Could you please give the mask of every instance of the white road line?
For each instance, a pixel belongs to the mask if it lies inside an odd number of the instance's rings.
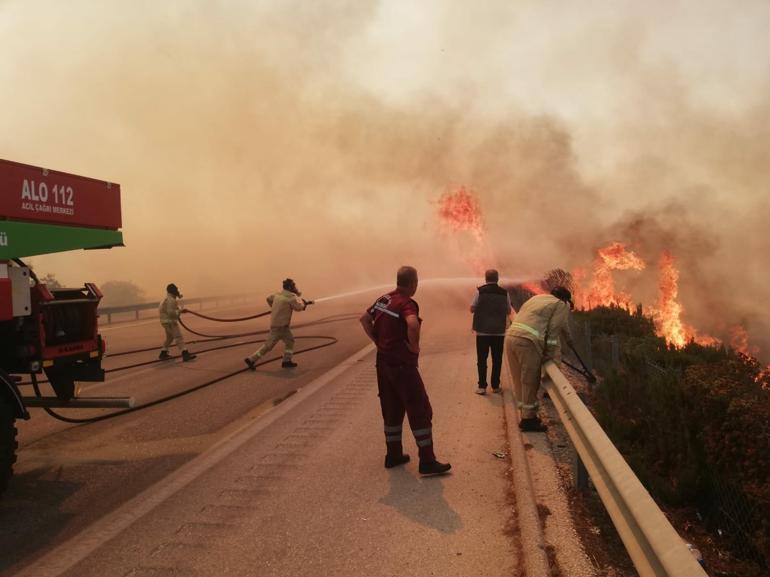
[[[247,442],[254,436],[269,426],[374,350],[374,344],[369,344],[334,368],[322,375],[254,422],[249,423],[222,439],[209,449],[168,476],[147,489],[114,511],[108,514],[16,574],[16,577],[56,577],[67,571],[86,558],[101,546],[168,499]]]

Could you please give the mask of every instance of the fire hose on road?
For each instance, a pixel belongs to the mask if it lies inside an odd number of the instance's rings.
[[[62,415],[49,407],[42,407],[51,417],[64,422],[75,424],[84,424],[102,421],[156,406],[182,397],[226,380],[250,369],[242,368],[181,391],[138,405],[95,417],[87,418],[73,418]],[[268,330],[261,330],[241,333],[221,335],[212,335],[193,330],[180,319],[180,323],[189,333],[205,338],[191,341],[191,343],[204,343],[265,334]],[[321,344],[299,349],[294,354],[300,354],[332,346],[338,342],[338,338],[328,335],[301,335],[294,338],[298,340],[314,339],[328,341]],[[244,317],[226,319],[208,316],[188,310],[186,312],[198,317],[217,322],[238,322],[255,319],[269,315],[270,311]],[[323,318],[316,321],[295,325],[299,328],[348,320],[358,316],[354,314],[342,314]],[[204,353],[247,345],[262,343],[266,340],[261,338],[220,345],[196,351],[198,353]],[[105,372],[115,372],[163,362],[156,359],[109,369]],[[158,346],[115,353],[109,356],[115,357],[157,350]],[[31,374],[31,384],[37,398],[43,398],[39,386],[40,382],[35,374]],[[278,361],[279,357],[258,362],[255,366],[261,366]]]

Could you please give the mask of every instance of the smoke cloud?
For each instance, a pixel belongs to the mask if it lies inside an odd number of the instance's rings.
[[[90,1],[0,1],[0,85],[4,105],[0,113],[0,157],[121,183],[126,247],[102,252],[78,252],[34,258],[35,266],[69,284],[130,279],[159,298],[167,282],[176,282],[188,295],[273,290],[286,275],[295,278],[305,294],[322,295],[391,281],[399,264],[414,264],[424,277],[469,275],[460,240],[449,243],[436,224],[436,200],[460,184],[474,191],[482,208],[490,246],[504,277],[537,276],[554,267],[589,265],[596,247],[623,240],[648,261],[647,276],[620,278],[648,302],[654,299],[654,264],[663,248],[671,250],[682,270],[680,290],[687,322],[706,332],[744,321],[754,342],[770,352],[770,318],[766,312],[770,201],[770,98],[770,45],[763,25],[770,20],[770,5],[762,1],[743,3],[739,11],[717,1],[632,3],[487,2],[477,6],[459,2],[337,1],[332,2]]]

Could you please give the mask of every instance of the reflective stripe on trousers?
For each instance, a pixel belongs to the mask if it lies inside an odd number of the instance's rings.
[[[385,425],[384,430],[385,435],[386,443],[391,442],[400,442],[402,439],[402,425],[395,426],[391,426]]]
[[[531,410],[537,410],[539,407],[539,402],[537,402],[529,404],[525,404],[521,401],[518,401],[516,406],[520,409]]]
[[[423,428],[421,429],[413,429],[413,433],[418,447],[426,447],[432,445],[432,428]]]

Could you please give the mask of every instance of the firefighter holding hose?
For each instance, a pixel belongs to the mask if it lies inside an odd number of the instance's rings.
[[[169,352],[169,348],[175,341],[182,354],[183,361],[187,362],[195,359],[197,355],[191,353],[187,350],[181,330],[179,326],[179,317],[181,313],[186,312],[186,309],[179,307],[178,299],[183,298],[178,288],[173,282],[166,287],[167,293],[166,298],[159,304],[159,312],[160,322],[165,332],[166,337],[159,356],[159,360],[167,360],[172,358]]]
[[[526,301],[519,310],[506,334],[505,341],[506,355],[513,381],[514,393],[521,409],[520,430],[530,432],[543,432],[547,430],[546,425],[542,423],[537,414],[538,404],[537,395],[540,384],[543,364],[550,359],[558,361],[560,357],[560,341],[564,340],[569,346],[574,346],[568,324],[570,311],[574,307],[570,291],[558,285],[548,294],[535,295]]]
[[[293,312],[305,310],[307,306],[314,303],[314,301],[301,299],[301,293],[297,288],[293,279],[288,278],[283,281],[283,290],[267,297],[267,302],[271,309],[271,328],[267,339],[260,349],[250,356],[243,360],[251,371],[256,370],[256,362],[263,356],[274,348],[278,341],[283,341],[285,346],[282,365],[283,368],[294,368],[298,365],[292,361],[294,350],[294,337],[290,329],[290,324]]]

